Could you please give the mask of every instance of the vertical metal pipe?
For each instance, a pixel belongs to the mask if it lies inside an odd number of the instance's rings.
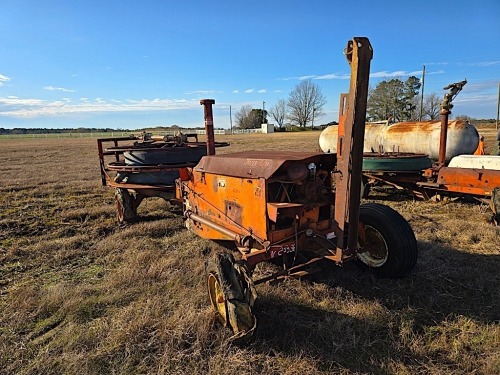
[[[207,155],[214,155],[215,153],[214,128],[213,123],[213,118],[212,105],[215,104],[215,100],[211,99],[201,99],[200,104],[204,106],[204,112],[205,128],[207,140]]]
[[[451,91],[445,94],[443,100],[441,104],[441,123],[440,142],[439,149],[438,162],[437,167],[439,168],[444,165],[446,158],[447,133],[448,129],[448,117],[453,107],[452,101],[456,96],[462,90],[464,86],[468,81],[466,80],[459,82],[450,84],[443,89]]]
[[[441,120],[440,139],[439,150],[438,161],[438,165],[440,166],[444,165],[446,158],[447,135],[448,125],[448,117],[451,112],[446,108],[442,108],[440,113],[441,115]]]
[[[100,169],[102,186],[107,186],[105,172],[104,155],[103,150],[102,140],[99,139],[97,140],[98,144],[98,152],[100,164]]]

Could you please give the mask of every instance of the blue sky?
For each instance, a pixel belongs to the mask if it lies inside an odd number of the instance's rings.
[[[203,126],[203,113],[199,98],[215,98],[214,121],[216,127],[229,127],[229,107],[235,113],[244,105],[267,109],[281,99],[287,99],[290,91],[304,78],[310,78],[319,85],[328,100],[319,124],[338,119],[339,94],[348,90],[349,67],[342,52],[348,40],[355,36],[368,36],[374,49],[370,83],[373,87],[383,79],[404,78],[411,74],[421,77],[422,66],[426,64],[425,93],[434,92],[441,96],[445,85],[468,78],[468,83],[456,99],[452,115],[466,115],[478,118],[496,118],[498,83],[500,79],[500,0],[347,1],[321,0],[302,1],[290,0],[221,1],[85,0],[5,0],[0,3],[0,127],[106,127],[128,129],[158,125]]]

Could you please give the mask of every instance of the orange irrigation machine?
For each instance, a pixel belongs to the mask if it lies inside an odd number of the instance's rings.
[[[316,270],[319,261],[329,261],[338,265],[351,260],[357,260],[377,274],[386,277],[401,277],[411,271],[417,260],[417,244],[413,231],[405,219],[391,208],[380,204],[360,204],[364,133],[370,62],[372,58],[372,48],[367,38],[354,38],[348,42],[345,52],[351,69],[350,91],[345,122],[339,140],[338,154],[295,152],[266,152],[254,151],[220,155],[208,154],[196,166],[187,168],[176,181],[177,198],[182,204],[186,227],[201,237],[231,244],[235,251],[221,250],[207,262],[207,283],[210,300],[220,320],[234,331],[234,338],[247,338],[255,330],[256,320],[252,308],[256,295],[255,285],[268,281],[291,276],[303,276]],[[276,273],[254,280],[253,272],[257,264],[270,259],[282,267]],[[205,121],[211,123],[211,102],[206,102]]]

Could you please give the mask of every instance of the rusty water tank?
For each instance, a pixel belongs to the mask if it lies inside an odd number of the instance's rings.
[[[374,123],[367,123],[365,130],[364,152],[377,152],[382,149],[385,152],[398,152],[426,154],[432,159],[438,159],[439,151],[440,129],[441,125],[439,121],[426,121],[424,122],[401,122],[390,124],[386,122]],[[446,161],[449,161],[454,156],[466,154],[473,154],[477,147],[479,142],[479,135],[475,127],[467,121],[459,120],[455,120],[448,123],[446,155]],[[322,131],[319,140],[319,144],[323,152],[336,152],[338,125],[332,125]]]

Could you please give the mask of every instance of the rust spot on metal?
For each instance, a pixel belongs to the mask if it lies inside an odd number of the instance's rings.
[[[389,133],[395,133],[402,134],[418,132],[432,132],[440,130],[441,125],[440,121],[423,121],[421,122],[400,122],[388,125],[386,132]],[[466,121],[460,120],[457,120],[448,122],[448,129],[465,129],[468,125]],[[371,126],[378,126],[380,125],[368,124],[366,125]]]
[[[294,152],[270,152],[248,151],[229,154],[208,156],[201,159],[199,163],[194,169],[197,171],[220,175],[244,178],[261,178],[268,179],[281,168],[283,172],[284,170],[295,161],[300,161],[304,164],[311,162],[318,162],[322,163],[323,167],[330,170],[334,168],[336,160],[335,154],[325,154]]]

